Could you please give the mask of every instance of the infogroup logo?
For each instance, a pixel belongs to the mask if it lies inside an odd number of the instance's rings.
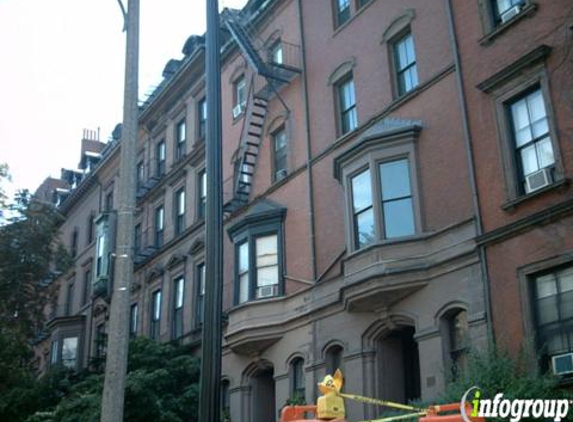
[[[523,418],[553,419],[555,422],[559,422],[565,418],[569,411],[570,401],[566,399],[504,399],[504,393],[497,393],[493,399],[488,399],[482,398],[482,394],[479,388],[475,386],[465,392],[462,398],[460,408],[462,417],[465,422],[472,422],[472,417],[493,418],[507,418],[512,422],[518,422]],[[467,411],[468,407],[471,408],[471,413],[468,415]]]

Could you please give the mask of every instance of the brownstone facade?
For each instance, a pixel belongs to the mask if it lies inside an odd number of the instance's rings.
[[[455,364],[463,367],[468,351],[487,345],[488,309],[492,305],[494,334],[513,349],[537,327],[532,316],[537,300],[530,286],[540,274],[557,274],[553,278],[567,280],[567,257],[571,258],[567,161],[572,153],[569,143],[571,101],[566,86],[571,35],[566,26],[565,2],[541,6],[527,0],[508,13],[497,2],[399,1],[343,1],[251,0],[243,10],[223,12],[222,85],[224,192],[225,207],[223,401],[234,422],[264,422],[274,419],[289,397],[315,401],[317,381],[338,367],[344,371],[346,391],[393,400],[431,399],[442,391],[448,370]],[[200,356],[204,275],[204,118],[204,37],[193,36],[184,44],[184,59],[167,63],[162,84],[143,106],[140,117],[134,284],[132,288],[131,333],[192,344]],[[118,176],[118,132],[106,146],[89,138],[83,143],[81,165],[65,187],[46,185],[44,199],[54,197],[66,218],[61,235],[75,253],[75,267],[58,280],[60,292],[48,325],[48,336],[38,349],[39,366],[60,363],[79,369],[105,353],[105,331],[113,279],[114,189]],[[517,150],[507,117],[517,100],[538,107],[541,94],[547,115],[547,130],[528,142],[541,142],[548,137],[554,157],[525,175],[515,159]],[[348,419],[376,417],[376,408],[349,403]],[[536,172],[550,182],[525,193],[525,177]]]

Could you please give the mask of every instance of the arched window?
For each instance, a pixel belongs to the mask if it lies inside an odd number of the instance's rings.
[[[454,377],[456,373],[464,370],[466,366],[467,356],[469,348],[468,323],[468,318],[467,311],[459,308],[455,308],[446,313],[443,318],[445,323],[446,333],[446,355],[449,360]]]
[[[339,345],[334,345],[329,347],[325,354],[326,373],[332,375],[338,368],[343,372],[342,363],[343,347]]]
[[[304,361],[301,357],[297,357],[291,361],[290,366],[291,392],[291,399],[296,400],[305,400],[305,389],[304,366]]]
[[[229,390],[230,384],[229,380],[223,380],[221,383],[221,420],[225,422],[230,421],[230,395]]]

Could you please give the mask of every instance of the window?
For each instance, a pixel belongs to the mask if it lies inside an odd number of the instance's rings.
[[[351,179],[353,219],[353,225],[355,245],[356,249],[366,245],[374,241],[375,237],[375,231],[374,214],[372,198],[371,179],[370,170],[366,169]]]
[[[207,105],[206,98],[204,98],[199,101],[197,106],[198,116],[198,140],[204,140],[206,136],[207,109]]]
[[[70,282],[68,285],[66,301],[66,310],[65,315],[68,316],[72,315],[73,310],[74,290],[74,283]]]
[[[238,303],[242,303],[252,299],[252,293],[256,299],[277,296],[279,292],[279,273],[278,250],[278,236],[275,234],[251,238],[254,249],[254,256],[250,257],[249,248],[250,246],[248,241],[241,243],[238,247],[238,265],[237,269],[239,289]]]
[[[163,206],[158,206],[155,211],[155,234],[154,243],[156,248],[159,248],[163,246],[164,238],[164,210]]]
[[[77,255],[78,249],[78,230],[79,229],[75,228],[74,229],[71,236],[71,255],[74,259]]]
[[[393,49],[396,78],[396,83],[398,96],[401,96],[410,91],[418,85],[418,80],[416,60],[412,33],[408,31],[408,33],[392,43]]]
[[[283,49],[282,44],[280,40],[277,40],[271,47],[269,50],[269,61],[273,64],[278,65],[282,65],[283,63]]]
[[[173,285],[173,315],[172,338],[176,339],[180,338],[183,334],[183,312],[184,292],[184,288],[185,280],[182,276],[175,279]]]
[[[105,268],[105,234],[100,234],[97,239],[96,254],[96,277],[99,277],[103,275],[107,274],[107,268]]]
[[[198,193],[199,191],[198,200],[198,215],[199,219],[205,219],[206,206],[207,184],[206,172],[204,170],[199,173],[198,182]]]
[[[468,318],[467,311],[458,309],[457,309],[451,313],[447,317],[449,348],[449,358],[455,375],[461,370],[466,369],[466,360],[469,346],[468,331]]]
[[[351,12],[350,7],[350,0],[333,0],[334,4],[335,18],[335,26],[338,27],[345,23],[345,22],[349,20]]]
[[[94,222],[95,218],[93,214],[89,214],[91,215],[88,218],[88,220],[86,230],[86,245],[88,245],[92,243],[94,238]]]
[[[355,129],[358,125],[357,121],[356,102],[354,84],[352,74],[351,74],[336,84],[336,91],[338,99],[339,120],[340,132],[343,135]]]
[[[380,174],[381,192],[384,238],[396,238],[411,235],[415,233],[415,228],[413,206],[409,170],[409,163],[405,158],[401,160],[386,162],[379,165]]]
[[[387,129],[383,129],[377,134],[373,133],[367,137],[361,138],[357,143],[334,159],[334,176],[343,183],[346,194],[346,227],[347,249],[357,250],[375,242],[412,236],[421,230],[420,205],[417,200],[419,196],[416,181],[416,143],[421,129],[416,123],[406,123],[402,126],[395,125],[389,133]],[[392,141],[400,141],[390,143],[386,142],[390,135]]]
[[[256,298],[262,298],[272,296],[276,296],[278,292],[279,272],[277,234],[273,235],[257,237],[255,241],[256,265]]]
[[[290,365],[291,387],[291,398],[296,400],[297,399],[305,400],[305,390],[304,367],[304,360],[299,357],[292,360]]]
[[[159,178],[164,175],[166,170],[166,145],[164,139],[157,144],[156,149],[156,174]]]
[[[535,320],[536,338],[542,361],[543,369],[548,369],[550,365],[550,357],[573,351],[573,267],[567,267],[534,277],[533,295]]]
[[[250,296],[249,289],[249,245],[247,240],[238,246],[238,272],[239,292],[239,296],[238,303],[248,302]]]
[[[135,226],[134,235],[134,252],[136,255],[140,253],[142,248],[142,228],[141,223],[140,223]]]
[[[145,162],[141,161],[137,163],[136,172],[136,185],[137,189],[139,189],[143,186],[144,180],[144,163]]]
[[[177,124],[176,129],[176,159],[181,159],[185,155],[186,151],[186,124],[184,119]]]
[[[55,365],[58,361],[58,354],[59,346],[58,339],[54,339],[51,344],[50,359],[50,363],[51,365]]]
[[[242,114],[245,108],[246,104],[246,82],[244,76],[240,76],[234,83],[234,100],[233,117],[236,118],[241,114]]]
[[[230,393],[229,388],[230,390],[230,384],[228,380],[223,380],[221,383],[221,411],[222,415],[221,416],[223,421],[230,421]]]
[[[108,212],[112,210],[114,206],[113,195],[113,189],[106,194],[104,208],[105,211]]]
[[[272,137],[273,139],[273,158],[274,164],[273,175],[274,173],[273,181],[277,182],[281,180],[286,177],[287,173],[287,141],[286,132],[284,126],[274,133]]]
[[[260,205],[265,211],[259,212],[255,211],[236,221],[228,227],[228,232],[235,246],[235,303],[238,304],[253,300],[281,296],[284,292],[283,265],[283,255],[282,251],[283,239],[283,222],[287,209],[269,201],[262,200]]]
[[[197,292],[197,296],[196,319],[197,325],[202,324],[204,320],[204,312],[205,290],[205,282],[206,270],[205,265],[206,264],[202,263],[197,266],[196,271],[196,282],[198,291]]]
[[[107,347],[107,336],[105,332],[105,324],[101,323],[96,327],[95,344],[95,358],[102,358],[105,356]]]
[[[70,337],[68,338],[64,338],[62,344],[62,364],[67,368],[72,369],[76,369],[78,346],[78,337]]]
[[[369,3],[372,0],[357,0],[357,8],[359,9]]]
[[[150,337],[153,339],[159,339],[160,322],[161,312],[161,290],[158,290],[152,293],[150,324]]]
[[[137,335],[138,327],[138,304],[136,303],[131,305],[130,310],[130,320],[129,331],[131,336],[135,336]]]
[[[82,305],[85,305],[88,301],[90,293],[91,283],[92,283],[91,278],[91,269],[86,269],[84,273],[84,283],[83,288]]]
[[[526,6],[526,0],[491,0],[492,2],[493,19],[496,26],[508,21],[520,13],[522,8]]]
[[[181,188],[176,192],[175,197],[175,231],[176,235],[180,235],[185,229],[185,188]]]
[[[381,219],[382,225],[380,229],[381,237],[385,239],[396,238],[415,234],[415,221],[412,194],[410,185],[409,164],[407,159],[401,159],[394,161],[384,162],[378,165],[381,199]],[[358,249],[373,242],[376,238],[376,228],[373,198],[373,183],[370,169],[366,169],[350,179],[352,195],[352,217],[354,245]]]
[[[333,375],[338,368],[343,372],[342,364],[342,360],[343,350],[342,346],[338,345],[334,345],[329,347],[325,354],[326,374]]]
[[[555,161],[552,142],[549,130],[549,123],[541,88],[536,88],[535,90],[508,103],[511,125],[511,131],[515,145],[518,167],[518,180],[523,192],[528,193],[531,188],[527,183],[527,177],[545,168],[550,169],[552,179]]]

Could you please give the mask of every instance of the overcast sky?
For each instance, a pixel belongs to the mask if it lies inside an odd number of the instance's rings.
[[[34,190],[49,175],[59,177],[61,167],[76,168],[79,160],[80,145],[83,129],[100,130],[100,139],[107,140],[114,127],[122,118],[125,40],[121,12],[116,0],[0,0],[0,162],[8,163],[13,180],[10,191],[23,188]],[[143,100],[150,87],[160,83],[162,70],[169,59],[182,57],[181,51],[186,40],[191,34],[203,34],[205,30],[205,0],[141,0],[139,97]],[[220,7],[242,7],[247,0],[219,0]]]

